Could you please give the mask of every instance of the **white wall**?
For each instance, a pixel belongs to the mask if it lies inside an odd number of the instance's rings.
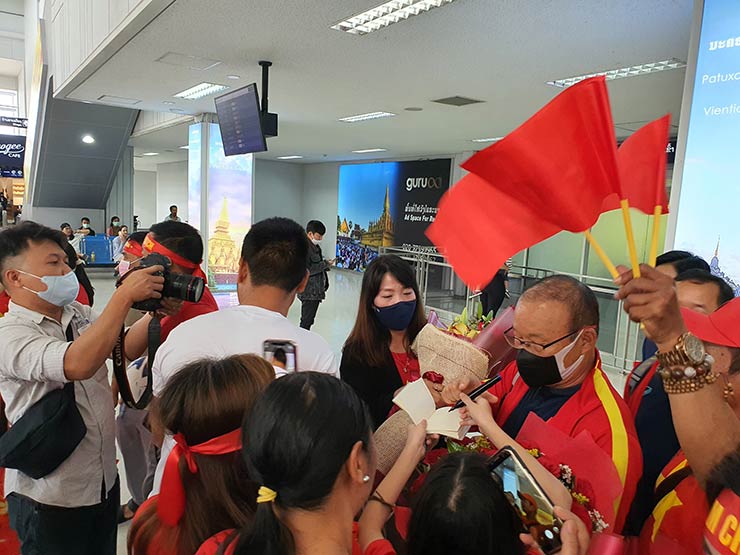
[[[178,206],[178,214],[182,221],[188,221],[188,161],[160,164],[157,167],[156,208],[155,221],[162,221],[169,213],[169,207],[174,204]]]
[[[314,219],[322,221],[326,226],[327,232],[323,242],[322,250],[328,257],[336,251],[336,223],[338,207],[338,197],[339,163],[325,163],[323,164],[313,164],[305,166],[304,173],[302,223],[303,225],[310,220]]]
[[[140,228],[147,229],[164,217],[157,214],[157,172],[143,171],[138,170],[134,172],[134,215],[138,216],[140,224]]]
[[[271,217],[281,216],[293,219],[305,226],[303,211],[304,166],[300,164],[295,164],[256,159],[255,164],[253,205],[255,222]]]
[[[90,218],[92,228],[99,234],[105,234],[107,227],[104,210],[85,209],[52,208],[46,207],[34,207],[32,218],[36,222],[58,230],[61,223],[69,223],[75,229],[79,228],[81,218],[86,217]]]

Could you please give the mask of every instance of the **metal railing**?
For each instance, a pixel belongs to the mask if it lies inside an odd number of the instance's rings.
[[[596,294],[599,301],[601,315],[599,345],[604,365],[624,374],[632,370],[635,361],[640,359],[642,336],[638,325],[630,321],[623,309],[623,302],[613,298],[617,289],[609,278],[555,271],[551,269],[517,265],[513,265],[509,273],[509,278],[511,298],[506,301],[502,308],[515,303],[525,289],[542,278],[557,274],[570,276],[588,285]],[[450,321],[465,308],[470,312],[477,309],[479,294],[468,287],[456,276],[450,264],[437,252],[429,248],[410,249],[398,247],[381,247],[380,254],[394,254],[409,262],[415,270],[416,280],[419,285],[422,302],[427,309],[436,311],[444,321]]]

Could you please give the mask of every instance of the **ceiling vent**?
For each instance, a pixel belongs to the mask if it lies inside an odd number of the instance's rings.
[[[133,106],[140,103],[141,100],[111,95],[102,95],[97,99],[102,102],[119,105],[126,106]]]
[[[183,67],[194,70],[203,71],[213,68],[221,64],[222,61],[172,52],[169,52],[154,61],[174,66]]]
[[[433,102],[441,104],[459,107],[485,102],[483,101],[474,99],[460,96],[454,96],[435,100]]]

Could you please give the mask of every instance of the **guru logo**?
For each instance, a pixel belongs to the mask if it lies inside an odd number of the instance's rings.
[[[415,189],[441,189],[442,177],[422,177],[420,178],[408,178],[406,181],[406,190],[409,192]]]

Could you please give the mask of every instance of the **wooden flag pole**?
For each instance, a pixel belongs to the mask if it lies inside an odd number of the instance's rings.
[[[659,238],[660,224],[660,217],[662,213],[662,205],[656,205],[654,210],[653,219],[653,224],[651,241],[649,255],[649,266],[655,267],[657,256]]]
[[[593,236],[589,230],[585,230],[584,234],[587,240],[609,272],[615,280],[620,275],[615,266],[596,239]]]
[[[635,278],[639,278],[640,276],[639,262],[635,242],[634,235],[629,208],[629,202],[626,198],[620,201],[627,238],[630,260]]]

